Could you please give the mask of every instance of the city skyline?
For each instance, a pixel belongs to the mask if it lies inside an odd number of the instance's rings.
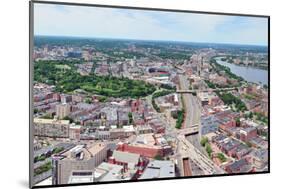
[[[211,46],[189,45],[183,43],[135,42],[96,39],[88,40],[39,37],[32,54],[34,59],[33,112],[34,152],[33,167],[34,175],[33,180],[34,186],[82,183],[135,181],[146,179],[191,177],[220,174],[228,175],[244,173],[267,173],[269,166],[268,144],[269,136],[268,71],[269,67],[268,54],[261,48],[235,48],[226,45],[215,49]],[[241,68],[235,71],[230,67]]]
[[[145,10],[137,10],[109,8],[93,7],[77,7],[66,5],[48,5],[36,4],[35,10],[34,31],[35,35],[52,36],[80,37],[89,38],[110,38],[125,39],[146,40],[169,41],[197,42],[200,43],[212,43],[233,44],[250,45],[267,46],[268,42],[268,35],[267,26],[268,22],[267,18],[238,16],[218,15],[191,13],[168,12]]]

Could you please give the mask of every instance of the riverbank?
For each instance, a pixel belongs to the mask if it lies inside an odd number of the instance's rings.
[[[225,57],[220,57],[221,59],[221,61],[223,61],[227,63],[243,67],[252,68],[260,69],[262,70],[266,70],[267,72],[268,68],[268,65],[266,64],[253,64],[247,65],[243,63],[238,63],[240,64],[235,63],[229,59]]]
[[[215,57],[213,60],[218,64],[222,66],[229,68],[229,71],[233,74],[244,79],[245,81],[254,83],[259,84],[267,85],[268,87],[268,71],[266,70],[250,67],[235,65],[237,64],[232,64],[225,61],[221,61],[222,57]]]

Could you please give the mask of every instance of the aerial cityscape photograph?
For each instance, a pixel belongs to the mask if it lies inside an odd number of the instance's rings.
[[[32,129],[33,137],[33,157],[31,157],[33,174],[33,186],[43,186],[90,183],[135,181],[159,179],[198,177],[216,175],[230,175],[252,173],[265,173],[269,171],[269,80],[268,17],[262,17],[148,10],[34,3],[34,34],[32,55],[33,77],[32,85],[33,115]]]

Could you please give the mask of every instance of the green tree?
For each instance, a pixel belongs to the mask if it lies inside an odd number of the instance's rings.
[[[207,152],[209,156],[210,158],[212,153],[213,152],[211,147],[209,143],[206,143],[205,147]]]
[[[246,144],[248,147],[252,147],[252,144],[250,142],[246,142]]]
[[[253,117],[253,113],[251,111],[249,114],[249,118],[252,119]]]
[[[225,162],[227,160],[223,153],[218,153],[217,156],[220,160],[221,162]]]
[[[157,154],[158,155],[154,156],[154,159],[157,160],[164,160],[164,159],[161,155]]]
[[[129,124],[133,124],[133,119],[132,112],[129,112],[128,114],[129,120]]]
[[[72,123],[75,121],[71,118],[72,117],[66,116],[62,119],[65,120],[69,120],[71,124]]]
[[[205,146],[208,142],[208,138],[206,137],[202,137],[200,141],[200,143],[204,148]]]
[[[53,154],[56,154],[61,152],[65,149],[62,147],[58,147],[53,150]]]
[[[237,118],[235,119],[236,127],[240,127],[241,124],[240,119],[241,118]]]
[[[39,175],[50,170],[51,170],[52,166],[51,162],[48,162],[43,165],[39,167],[34,170],[34,176]]]
[[[58,61],[49,61],[41,60],[35,62],[34,67],[34,81],[40,82],[56,86],[55,90],[58,92],[71,93],[77,89],[82,89],[86,92],[93,94],[97,94],[110,97],[126,97],[137,98],[141,97],[146,96],[153,93],[156,89],[154,85],[148,84],[143,81],[139,80],[131,80],[127,78],[117,78],[110,76],[98,76],[93,73],[88,74],[90,75],[83,76],[78,73],[75,64],[82,63],[80,62],[66,61],[68,60]],[[55,67],[59,65],[67,65],[71,69],[62,70]]]
[[[183,108],[182,110],[178,111],[178,116],[176,124],[175,128],[176,127],[178,129],[180,129],[181,128],[184,121],[184,115],[185,113]]]
[[[92,99],[90,98],[85,98],[84,102],[88,104],[91,104],[92,103]]]

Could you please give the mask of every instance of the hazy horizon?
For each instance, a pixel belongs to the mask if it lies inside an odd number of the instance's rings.
[[[226,45],[243,46],[247,46],[264,47],[268,47],[268,45],[260,45],[248,44],[230,43],[209,42],[204,42],[188,41],[170,40],[163,40],[145,39],[141,39],[123,38],[113,38],[107,37],[83,36],[73,36],[49,35],[36,35],[35,33],[34,37],[45,37],[62,38],[67,38],[88,39],[92,39],[115,40],[121,40],[127,41],[125,40],[139,41],[156,42],[167,42],[184,43],[192,43],[197,44],[195,43],[201,44],[205,44],[222,45]]]

